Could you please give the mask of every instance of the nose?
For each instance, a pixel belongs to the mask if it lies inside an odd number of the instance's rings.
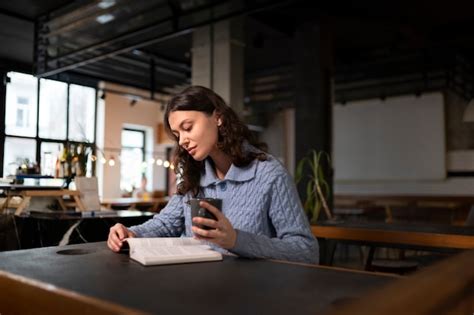
[[[187,146],[189,143],[188,139],[184,138],[180,138],[179,141],[179,145],[185,148],[187,148]]]

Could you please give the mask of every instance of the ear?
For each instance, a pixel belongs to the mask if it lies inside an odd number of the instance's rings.
[[[220,127],[222,124],[222,119],[220,114],[218,113],[216,112],[218,111],[214,111],[213,115],[215,116],[216,122],[218,127]]]

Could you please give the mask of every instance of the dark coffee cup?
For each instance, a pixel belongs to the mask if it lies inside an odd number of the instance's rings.
[[[191,216],[192,218],[196,217],[200,217],[214,220],[218,219],[209,211],[207,209],[200,206],[200,201],[204,201],[212,205],[218,209],[219,210],[221,210],[222,204],[222,199],[212,198],[193,198],[189,201],[191,208]],[[192,225],[204,229],[208,230],[213,228],[199,224],[197,224],[193,222]]]

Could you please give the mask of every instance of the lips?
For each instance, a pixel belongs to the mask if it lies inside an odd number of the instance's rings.
[[[193,146],[195,147],[190,148],[187,150],[190,155],[194,155],[195,151],[196,153],[196,147],[198,146]]]

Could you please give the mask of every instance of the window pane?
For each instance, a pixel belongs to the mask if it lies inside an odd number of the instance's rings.
[[[5,132],[10,135],[30,136],[32,137],[36,136],[37,95],[37,80],[34,76],[13,72],[9,72],[8,75],[12,81],[7,85],[6,94],[6,114],[5,121],[6,127]]]
[[[122,140],[121,138],[122,143],[122,147],[134,147],[143,148],[144,144],[144,132],[140,131],[128,130],[122,130]]]
[[[67,84],[62,82],[52,80],[42,79],[40,81],[40,103],[39,126],[39,135],[41,138],[56,139],[66,139],[66,118],[67,96]]]
[[[41,175],[59,176],[59,174],[56,174],[56,163],[63,148],[63,143],[54,143],[42,142],[41,145]]]
[[[15,175],[18,168],[22,163],[34,164],[36,163],[35,159],[36,153],[36,141],[31,139],[24,139],[18,138],[6,137],[5,141],[4,162],[4,167],[3,172],[4,176]]]
[[[69,139],[72,140],[87,142],[94,142],[95,118],[95,110],[96,90],[93,88],[71,84],[70,87],[69,126]]]
[[[140,187],[142,173],[144,172],[143,159],[143,152],[139,149],[122,149],[121,154],[121,176],[120,187],[122,191],[132,192],[134,188]]]

